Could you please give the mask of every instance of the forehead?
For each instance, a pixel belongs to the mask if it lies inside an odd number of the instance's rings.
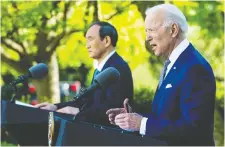
[[[99,32],[100,26],[96,25],[92,25],[94,26],[91,26],[88,30],[86,34],[86,38],[90,36],[98,36],[99,34]]]
[[[158,11],[151,12],[146,16],[145,21],[145,26],[148,27],[152,27],[157,26],[161,24],[162,24],[162,23],[164,19],[164,12],[162,10],[158,10]]]

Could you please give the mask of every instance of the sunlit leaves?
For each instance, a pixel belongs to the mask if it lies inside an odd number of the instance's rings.
[[[188,0],[184,1],[180,1],[174,0],[172,1],[176,6],[181,7],[186,6],[194,8],[198,8],[199,5],[198,2]]]
[[[1,1],[1,37],[13,40],[22,43],[26,49],[25,57],[30,57],[37,54],[41,50],[45,55],[48,48],[42,48],[43,44],[53,43],[52,39],[63,32],[69,32],[75,29],[80,31],[67,35],[62,39],[57,47],[57,54],[60,71],[69,68],[79,69],[82,63],[89,69],[86,82],[89,86],[93,72],[93,61],[89,56],[86,47],[86,42],[84,35],[86,28],[92,23],[95,10],[93,5],[93,1],[82,0],[76,1],[71,1],[67,0],[65,1]],[[152,93],[157,85],[160,72],[162,66],[161,59],[157,57],[153,54],[146,51],[144,41],[145,41],[144,22],[144,12],[147,6],[152,6],[160,2],[152,1],[147,2],[139,1],[97,1],[99,20],[107,21],[113,24],[117,29],[119,34],[119,38],[116,49],[119,54],[127,61],[131,68],[134,80],[135,89],[147,88]],[[179,7],[186,17],[188,21],[189,27],[188,39],[199,51],[207,60],[211,65],[217,80],[217,87],[216,98],[223,103],[224,91],[224,84],[223,86],[224,77],[224,1],[179,1],[175,0],[171,1],[167,0],[166,1],[174,4]],[[19,62],[22,60],[17,53],[4,45],[2,45],[4,52],[9,58]],[[11,73],[15,75],[20,74],[5,63],[2,63],[1,72],[3,74]],[[40,36],[39,49],[36,41],[38,32],[47,34],[46,38]],[[69,9],[65,15],[66,6]],[[71,80],[67,76],[63,79]],[[37,62],[32,60],[32,63]],[[221,103],[222,107],[225,104]],[[21,52],[25,52],[20,49]]]
[[[80,29],[82,31],[71,34],[62,39],[57,49],[57,53],[59,64],[61,69],[66,69],[67,67],[78,68],[82,63],[91,69],[87,77],[91,77],[93,72],[92,64],[92,60],[89,56],[85,47],[86,41],[84,37],[85,29],[89,26],[93,19],[93,14],[95,10],[91,1],[33,1],[29,2],[23,1],[8,1],[10,2],[3,1],[1,9],[2,7],[1,36],[4,37],[9,36],[24,43],[28,49],[27,54],[36,54],[38,50],[35,42],[36,36],[38,31],[42,31],[48,35],[47,38],[49,42],[50,40],[64,31],[68,32],[74,29]],[[113,24],[117,29],[119,34],[119,38],[116,49],[119,54],[129,63],[133,73],[135,84],[135,88],[141,87],[140,85],[154,89],[152,85],[156,85],[162,64],[160,62],[161,60],[153,54],[146,51],[145,46],[144,18],[138,8],[144,9],[146,4],[141,6],[141,2],[125,1],[98,1],[98,14],[100,20],[107,21]],[[224,56],[223,52],[224,46],[223,27],[224,23],[224,2],[222,1],[209,2],[195,1],[174,1],[171,2],[176,5],[184,12],[189,24],[189,29],[188,38],[204,56],[212,66],[215,74],[218,77],[224,79],[224,69],[223,62]],[[8,52],[13,59],[19,60],[15,52]],[[64,10],[67,5],[69,5],[65,18],[64,14]],[[218,97],[221,97],[221,88],[219,88]],[[149,1],[148,5],[152,5],[155,3]],[[141,80],[144,77],[149,80]],[[45,22],[47,26],[43,27]]]
[[[222,1],[220,0],[216,0],[218,1],[222,4],[220,5],[218,5],[216,10],[219,11],[225,12],[223,11],[225,11],[224,7],[224,3],[225,3],[223,0]]]
[[[71,15],[68,19],[68,25],[73,26],[77,28],[84,28],[85,24],[84,25],[83,19],[85,16],[86,7],[74,7],[68,12],[72,14]]]
[[[130,5],[126,12],[125,10],[123,13],[119,14],[115,17],[113,17],[110,21],[117,29],[118,30],[119,38],[117,47],[118,51],[125,59],[128,62],[132,69],[134,69],[140,64],[145,63],[148,59],[149,55],[145,49],[144,44],[145,37],[144,30],[144,22],[142,17],[141,16],[140,12],[138,12],[136,5]]]
[[[68,38],[67,39],[64,45],[60,46],[57,51],[59,62],[62,68],[65,68],[69,66],[74,68],[78,68],[81,64],[81,63],[85,63],[87,66],[91,66],[92,64],[92,59],[90,58],[89,57],[87,50],[85,47],[85,43],[86,44],[84,36],[82,32],[80,33],[76,33],[72,35]]]

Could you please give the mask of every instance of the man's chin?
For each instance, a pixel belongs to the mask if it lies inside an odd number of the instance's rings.
[[[154,51],[155,56],[161,56],[159,55],[161,54],[156,51]]]
[[[89,57],[95,59],[95,56],[91,54],[89,54]]]

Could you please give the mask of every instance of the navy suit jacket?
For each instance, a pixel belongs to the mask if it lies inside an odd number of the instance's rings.
[[[133,95],[133,83],[131,71],[127,63],[116,53],[114,53],[107,61],[103,67],[102,71],[109,67],[113,67],[117,69],[119,71],[120,75],[120,80],[113,83],[104,89],[97,89],[89,96],[85,98],[81,98],[85,101],[80,101],[79,104],[75,102],[69,102],[56,104],[58,108],[58,109],[67,106],[79,107],[79,108],[83,107],[84,104],[85,106],[76,116],[76,120],[83,121],[104,125],[110,125],[106,111],[111,108],[118,108],[123,107],[123,102],[125,98],[129,98],[132,103]]]
[[[209,64],[195,48],[190,44],[181,54],[176,61],[165,78],[160,88],[157,88],[154,98],[152,106],[152,112],[150,115],[146,115],[148,118],[146,126],[146,135],[167,141],[169,145],[183,145],[181,146],[199,145],[203,146],[208,145],[214,145],[213,133],[214,125],[214,115],[215,93],[216,92],[215,79],[213,72]],[[172,87],[168,86],[171,85]]]

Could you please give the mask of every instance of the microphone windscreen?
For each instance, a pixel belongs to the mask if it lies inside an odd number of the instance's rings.
[[[94,80],[96,82],[103,88],[106,87],[111,84],[120,79],[120,74],[118,70],[116,68],[112,67],[108,67],[108,68],[98,74]]]
[[[48,74],[48,68],[46,64],[42,63],[38,63],[38,64],[33,66],[28,70],[31,77],[31,78],[35,79],[39,79],[42,78]]]

